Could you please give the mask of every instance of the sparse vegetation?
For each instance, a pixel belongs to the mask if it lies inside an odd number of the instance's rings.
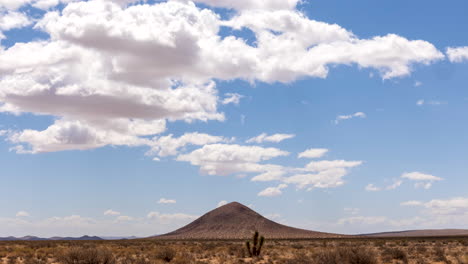
[[[0,264],[129,264],[162,264],[166,263],[185,264],[234,264],[243,263],[254,264],[383,264],[441,264],[445,263],[460,264],[468,264],[468,237],[449,238],[351,238],[329,239],[291,240],[269,240],[267,250],[263,250],[260,233],[256,243],[251,242],[250,248],[252,252],[254,244],[259,256],[250,255],[246,250],[245,241],[239,240],[184,241],[140,240],[98,241],[26,241],[0,242]]]

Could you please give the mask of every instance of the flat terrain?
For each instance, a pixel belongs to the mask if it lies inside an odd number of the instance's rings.
[[[428,263],[441,263],[464,264],[468,263],[468,237],[452,237],[440,238],[424,237],[420,238],[345,238],[294,240],[266,240],[259,258],[251,258],[248,254],[243,240],[191,240],[184,241],[147,239],[135,240],[97,241],[6,241],[0,242],[0,264],[49,264],[54,263],[75,264],[128,264],[132,263],[143,264],[175,263],[180,264],[224,264],[247,263],[294,264],[347,264],[357,263],[361,264],[400,263],[421,264]]]

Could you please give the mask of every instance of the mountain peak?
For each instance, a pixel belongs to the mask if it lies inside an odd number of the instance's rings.
[[[254,231],[258,231],[267,238],[306,238],[329,237],[336,237],[337,235],[306,230],[290,227],[279,224],[264,217],[245,205],[237,202],[232,202],[219,207],[205,214],[191,223],[181,228],[170,233],[155,237],[162,239],[242,239],[249,238]]]

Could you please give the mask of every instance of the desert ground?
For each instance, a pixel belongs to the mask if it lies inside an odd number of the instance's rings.
[[[468,263],[468,237],[426,237],[422,238],[338,238],[295,240],[266,240],[258,257],[250,257],[245,244],[246,240],[210,240],[174,241],[147,239],[103,241],[8,241],[0,242],[0,264],[44,264],[49,263],[80,264],[157,264],[161,263],[194,264],[265,263],[290,264],[336,264],[401,263],[421,264],[426,263],[451,263],[455,264]]]

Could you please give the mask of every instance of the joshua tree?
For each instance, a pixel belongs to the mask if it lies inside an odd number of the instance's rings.
[[[264,237],[262,235],[259,240],[259,234],[256,230],[253,236],[253,243],[252,248],[250,242],[251,241],[246,241],[246,246],[250,257],[256,257],[260,256],[262,246],[263,246],[264,241]]]

